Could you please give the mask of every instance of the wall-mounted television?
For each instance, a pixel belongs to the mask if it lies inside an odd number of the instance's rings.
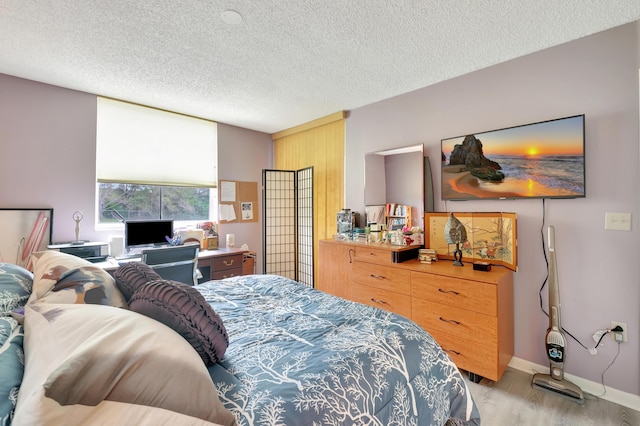
[[[441,175],[442,200],[512,199],[529,198],[576,198],[585,197],[585,118],[584,114],[445,139],[441,140],[442,160]]]
[[[173,220],[135,220],[133,221],[125,221],[124,225],[125,229],[125,247],[127,250],[138,247],[161,246],[168,245],[167,237],[172,239],[173,235]]]

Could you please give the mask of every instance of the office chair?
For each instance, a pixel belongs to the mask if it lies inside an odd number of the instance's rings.
[[[199,244],[187,244],[185,245],[143,250],[142,255],[142,262],[148,265],[158,273],[163,279],[178,281],[189,285],[193,285],[197,284],[197,264],[199,249]]]

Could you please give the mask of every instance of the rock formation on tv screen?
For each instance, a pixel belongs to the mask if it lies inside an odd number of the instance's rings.
[[[469,171],[473,175],[480,179],[494,181],[502,181],[504,178],[504,174],[501,170],[500,164],[485,157],[483,153],[482,142],[473,135],[467,135],[461,144],[456,144],[450,156],[449,165],[463,165],[465,170]]]

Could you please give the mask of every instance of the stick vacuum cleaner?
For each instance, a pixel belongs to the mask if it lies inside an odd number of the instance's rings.
[[[550,363],[550,374],[534,374],[532,381],[532,387],[554,393],[581,404],[584,404],[584,395],[582,390],[576,385],[563,378],[563,367],[565,358],[566,342],[561,326],[560,319],[560,307],[558,278],[556,262],[554,227],[549,225],[548,230],[549,272],[549,280],[548,284],[549,296],[549,327],[547,330],[545,341],[546,345],[546,350]]]

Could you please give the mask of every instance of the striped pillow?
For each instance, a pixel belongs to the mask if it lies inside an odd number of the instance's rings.
[[[120,291],[128,302],[138,288],[150,281],[157,280],[161,280],[162,278],[158,273],[145,263],[139,262],[129,262],[120,266],[113,274],[116,284]]]
[[[166,280],[156,280],[147,283],[138,288],[129,301],[129,306],[131,310],[152,318],[170,327],[186,339],[197,352],[207,366],[217,363],[224,355],[229,343],[228,334],[221,318],[206,301],[201,293],[191,286],[174,281]]]

